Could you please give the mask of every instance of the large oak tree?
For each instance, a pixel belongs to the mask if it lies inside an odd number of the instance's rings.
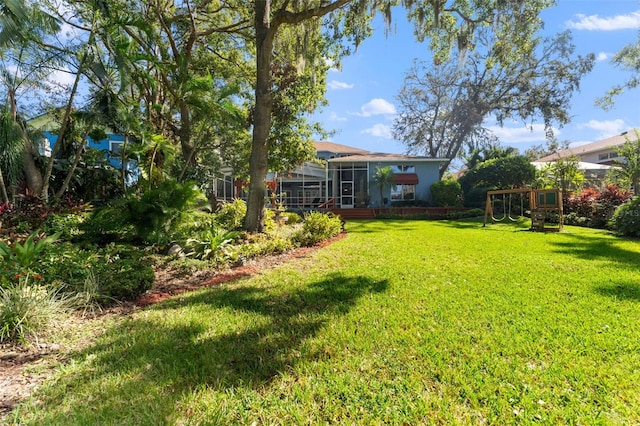
[[[404,86],[398,97],[401,112],[394,125],[395,134],[404,141],[410,151],[433,157],[447,158],[451,161],[461,154],[464,147],[477,148],[474,139],[488,131],[483,126],[484,122],[490,115],[495,117],[500,124],[509,119],[519,120],[530,125],[537,119],[541,119],[550,137],[553,125],[563,125],[569,121],[568,109],[572,93],[578,90],[581,77],[592,69],[595,60],[593,55],[581,56],[575,55],[570,33],[566,32],[548,39],[532,38],[526,48],[513,53],[514,58],[504,61],[503,52],[495,33],[484,34],[476,38],[479,47],[474,53],[459,56],[437,64],[417,62],[407,75]],[[441,166],[441,175],[445,172],[449,162]]]

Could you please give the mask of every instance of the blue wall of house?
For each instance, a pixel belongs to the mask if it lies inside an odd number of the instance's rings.
[[[434,161],[424,162],[418,161],[404,162],[400,160],[394,161],[378,161],[374,163],[370,163],[369,170],[369,193],[371,197],[371,205],[375,207],[381,206],[380,193],[379,188],[373,182],[373,176],[376,171],[376,167],[395,166],[415,166],[415,173],[418,177],[418,183],[415,187],[415,200],[431,202],[431,193],[430,186],[435,182],[439,181],[439,162]],[[391,188],[385,188],[383,193],[385,198],[390,199]]]
[[[111,165],[117,169],[121,169],[121,159],[116,155],[109,155],[111,148],[111,142],[124,143],[124,135],[107,133],[107,139],[95,140],[88,136],[87,139],[88,147],[103,151],[107,157]],[[53,148],[57,142],[58,135],[45,130],[43,133],[45,137],[49,142],[51,148]],[[130,165],[127,170],[133,170]]]

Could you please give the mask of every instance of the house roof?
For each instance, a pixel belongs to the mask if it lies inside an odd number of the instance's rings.
[[[325,141],[326,142],[314,142],[314,146],[318,152],[324,151],[325,152],[330,152],[343,155],[350,154],[368,154],[369,151],[362,149]]]
[[[540,158],[538,161],[542,162],[555,161],[555,160],[573,155],[581,156],[596,152],[617,148],[624,144],[627,139],[635,140],[636,138],[633,131],[627,131],[620,134],[597,142],[586,144],[560,151],[551,155]]]
[[[581,162],[577,162],[577,168],[580,170],[608,170],[617,167],[608,165],[596,163],[585,162],[579,161]],[[549,164],[553,164],[555,162],[545,162],[537,161],[531,163],[535,167],[540,170]]]
[[[351,155],[349,156],[332,158],[326,161],[332,163],[355,162],[381,162],[385,163],[396,162],[436,162],[440,163],[449,161],[446,159],[414,156],[399,154],[375,153],[368,153],[361,155]]]

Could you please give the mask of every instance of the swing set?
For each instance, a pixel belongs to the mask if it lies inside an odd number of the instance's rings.
[[[562,203],[562,193],[560,189],[542,189],[520,188],[518,189],[496,190],[487,192],[483,227],[486,226],[488,216],[492,223],[504,221],[506,219],[513,221],[517,221],[526,215],[525,206],[529,205],[532,223],[530,229],[534,231],[561,231],[563,226]],[[558,221],[557,226],[548,227],[544,225],[550,213],[555,213],[558,217]],[[517,203],[515,210],[513,204],[513,198],[518,198],[520,211],[518,216],[514,216],[517,209]],[[502,203],[502,216],[496,217],[495,212],[499,210],[496,206]],[[528,196],[528,203],[525,202]]]

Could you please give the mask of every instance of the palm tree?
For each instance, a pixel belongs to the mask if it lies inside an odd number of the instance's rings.
[[[14,120],[9,110],[5,108],[0,111],[0,193],[2,203],[9,203],[7,187],[13,184],[17,181],[21,171],[24,145],[24,140],[18,125]]]
[[[394,183],[394,174],[390,166],[381,167],[377,165],[376,170],[373,176],[373,181],[378,187],[380,191],[380,195],[381,205],[386,204],[384,196],[384,190],[388,187],[390,188]]]

